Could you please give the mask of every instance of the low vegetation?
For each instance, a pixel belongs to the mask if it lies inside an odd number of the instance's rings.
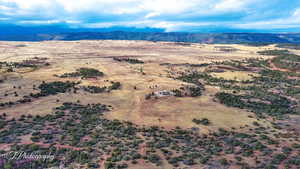
[[[97,87],[99,86],[83,86],[82,88],[86,91],[92,93],[100,93],[109,92],[113,90],[117,90],[121,88],[121,83],[119,82],[111,82],[111,86]]]
[[[300,50],[300,45],[298,44],[279,44],[277,45],[276,46],[276,47],[283,48],[292,49],[296,50]]]
[[[268,51],[264,51],[258,52],[263,55],[267,55],[278,56],[271,60],[271,61],[273,64],[279,68],[286,69],[293,71],[297,71],[300,70],[300,56],[295,54],[290,53],[288,50],[266,50]]]
[[[186,74],[180,75],[177,79],[190,83],[199,84],[201,80],[207,85],[211,85],[220,87],[224,90],[216,94],[216,97],[221,103],[231,107],[235,107],[248,110],[255,113],[259,118],[271,116],[281,118],[288,114],[299,114],[298,104],[299,104],[298,100],[292,98],[298,96],[298,91],[296,86],[300,85],[298,78],[299,74],[292,72],[284,72],[276,70],[272,70],[272,68],[267,61],[256,59],[250,59],[243,61],[229,61],[215,64],[220,65],[228,65],[240,71],[251,70],[251,69],[256,70],[257,76],[252,77],[252,79],[240,81],[234,80],[227,80],[221,77],[214,77],[210,75],[210,72],[187,72]],[[265,55],[273,55],[278,56],[270,60],[273,62],[279,60],[282,67],[284,63],[280,59],[284,57],[294,57],[294,59],[288,59],[295,61],[297,55],[294,56],[285,50],[273,50],[271,51],[263,51],[258,53]],[[293,64],[289,65],[289,69],[293,70],[297,69],[297,65]],[[290,78],[294,76],[297,78]]]
[[[112,58],[116,61],[121,62],[126,62],[132,64],[144,64],[144,62],[140,60],[133,58],[127,58],[116,57]]]
[[[107,120],[102,116],[110,110],[110,106],[99,104],[82,105],[75,103],[63,103],[63,105],[55,109],[53,113],[45,116],[24,116],[16,120],[9,120],[3,115],[1,115],[0,143],[12,144],[12,150],[17,151],[47,153],[50,149],[53,156],[54,154],[54,160],[35,160],[31,161],[13,160],[2,158],[0,165],[2,167],[10,165],[24,168],[31,168],[36,166],[46,168],[64,165],[65,168],[73,164],[77,164],[83,167],[101,167],[104,157],[106,157],[103,165],[107,168],[127,168],[133,164],[138,164],[144,161],[151,163],[158,166],[163,166],[162,160],[166,159],[168,163],[174,167],[184,166],[189,167],[196,165],[208,165],[227,166],[234,163],[242,168],[250,168],[254,167],[249,161],[255,161],[255,166],[258,167],[268,166],[274,168],[284,162],[285,165],[291,167],[300,167],[300,157],[294,154],[300,153],[299,145],[295,144],[291,145],[283,144],[264,134],[272,131],[262,127],[253,128],[257,134],[250,134],[242,133],[221,129],[208,135],[200,135],[191,130],[185,130],[178,127],[171,130],[166,130],[159,127],[143,127],[137,126],[129,122],[123,122],[116,120]],[[19,144],[21,141],[20,137],[27,135],[31,135],[32,144]],[[197,124],[209,125],[210,123],[208,119],[194,120]],[[234,159],[229,160],[220,154],[233,155]],[[7,151],[1,151],[1,155],[7,153]],[[144,151],[139,151],[143,144]],[[282,151],[277,151],[278,147]]]
[[[9,102],[0,103],[0,107],[5,107],[9,106],[10,107],[17,104],[22,104],[32,102],[34,98],[35,99],[52,95],[56,95],[60,93],[65,93],[71,91],[71,89],[76,90],[77,90],[76,85],[80,84],[78,83],[80,82],[71,82],[67,81],[67,82],[56,81],[54,82],[50,82],[48,83],[44,82],[38,86],[39,92],[35,93],[30,93],[30,95],[24,96],[23,97],[23,98],[18,100],[14,102],[11,101]]]
[[[15,72],[19,71],[24,68],[30,68],[31,70],[32,71],[37,70],[39,68],[46,67],[44,66],[49,66],[50,64],[51,63],[47,62],[47,58],[43,58],[35,57],[34,58],[26,60],[24,60],[20,62],[0,62],[0,70],[5,70],[7,72]]]
[[[82,79],[93,78],[100,77],[104,76],[104,73],[96,69],[92,68],[80,68],[76,70],[76,72],[69,73],[65,73],[65,74],[58,76],[61,78],[77,77],[81,77]]]
[[[60,65],[49,66],[47,60],[42,58],[19,62],[1,62],[1,75],[0,118],[0,168],[13,168],[20,169],[43,168],[104,168],[109,169],[124,168],[232,168],[252,169],[267,168],[300,168],[299,119],[300,111],[300,74],[298,68],[299,56],[287,50],[266,50],[258,52],[263,59],[230,60],[206,63],[191,61],[187,63],[184,57],[172,62],[173,56],[169,58],[162,57],[161,62],[145,63],[137,58],[114,58],[114,66],[124,62],[132,64],[145,64],[141,66],[121,66],[116,70],[105,66],[107,58],[96,57],[100,60],[97,64],[92,64],[90,58],[80,60],[74,67],[80,67],[84,65],[100,65],[105,70],[110,70],[102,80],[104,73],[95,68],[82,67],[74,72],[62,74],[59,78],[70,78],[57,80],[53,75],[51,67],[55,67],[55,72]],[[16,151],[46,155],[53,155],[54,160],[16,159],[6,158],[5,154]],[[41,70],[48,79],[44,81],[37,76],[37,72],[27,73],[18,73],[24,70],[37,70],[37,68],[46,68]],[[237,52],[229,47],[219,49],[225,52]],[[254,44],[262,49],[273,48],[272,46],[265,47],[261,44]],[[31,109],[39,110],[47,109],[48,114]],[[140,67],[140,73],[125,74],[129,72],[135,72]],[[245,46],[235,45],[238,51]],[[131,121],[133,116],[139,120]],[[192,44],[187,50],[198,44]],[[53,59],[50,64],[57,64]],[[198,50],[207,46],[203,44]],[[146,100],[140,98],[144,95]],[[240,77],[250,75],[245,78]],[[39,105],[44,103],[43,107]]]
[[[179,88],[181,89],[175,89],[171,91],[176,94],[174,95],[177,97],[198,97],[202,95],[204,90],[205,90],[204,86],[203,85],[199,83],[198,86],[186,86]]]
[[[258,117],[264,117],[264,113],[270,116],[282,117],[283,115],[290,114],[295,114],[297,113],[295,109],[296,103],[294,103],[287,99],[287,98],[276,95],[269,93],[262,93],[262,91],[259,92],[261,93],[256,93],[252,95],[236,95],[228,93],[217,93],[216,97],[218,98],[220,102],[228,106],[237,107],[243,109],[248,109],[256,113]],[[256,97],[254,96],[256,94],[261,96]]]
[[[200,119],[193,119],[193,122],[199,125],[200,124],[208,126],[211,122],[206,118],[201,118],[203,119],[198,120]]]

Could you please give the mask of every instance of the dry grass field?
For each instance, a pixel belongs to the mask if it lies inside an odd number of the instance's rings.
[[[217,136],[217,132],[229,131],[245,140],[244,135],[240,135],[234,132],[248,133],[252,131],[253,137],[260,137],[262,129],[266,134],[261,139],[279,137],[271,132],[281,132],[290,133],[290,129],[296,133],[298,129],[299,115],[290,116],[288,121],[284,120],[277,125],[296,124],[280,130],[275,127],[275,117],[270,114],[264,118],[259,117],[256,109],[250,111],[254,103],[260,104],[264,108],[273,105],[259,94],[260,90],[253,89],[259,97],[253,97],[246,101],[246,97],[240,99],[241,104],[245,100],[244,109],[238,105],[231,105],[217,98],[218,94],[226,91],[225,97],[231,97],[230,93],[249,94],[252,90],[245,88],[259,81],[262,85],[269,87],[270,91],[262,91],[272,96],[276,94],[280,95],[281,90],[266,83],[257,77],[263,76],[261,72],[250,66],[243,65],[247,70],[239,69],[229,64],[245,62],[246,59],[259,59],[271,61],[275,56],[257,54],[261,51],[279,49],[273,45],[256,47],[244,45],[226,44],[193,44],[183,45],[179,43],[138,41],[108,41],[55,41],[33,42],[0,42],[0,106],[0,121],[5,115],[5,119],[22,119],[30,115],[35,117],[40,116],[46,117],[64,103],[69,102],[87,105],[84,110],[89,110],[88,106],[99,103],[110,106],[102,116],[115,125],[119,124],[115,120],[145,128],[159,127],[162,131],[171,135],[169,131],[182,130],[193,131],[193,136],[201,135],[205,139],[211,139],[205,135]],[[97,138],[93,127],[88,134],[72,141],[65,135],[54,139],[63,140],[65,143],[56,143],[56,147],[77,150],[84,149],[90,140]],[[171,165],[169,159],[162,159],[160,167],[142,158],[129,164],[129,168],[139,169],[184,167],[190,161],[184,160],[185,165],[175,163]],[[99,164],[100,168],[109,168],[106,159],[115,156],[121,156],[116,148],[104,152],[92,152],[103,156],[91,159]],[[62,85],[71,85],[75,82],[81,82],[74,87],[66,87],[65,91],[54,93],[39,93],[39,89],[44,86],[52,88],[46,85],[60,81]],[[219,160],[221,164],[228,165],[226,160],[233,161],[239,159],[221,152],[212,158]],[[205,160],[190,168],[222,168],[216,161],[204,166]],[[139,143],[137,148],[133,150],[145,156],[153,150],[146,149],[146,143]],[[57,117],[67,121],[70,126],[85,124],[81,120],[73,114],[72,118],[76,118],[73,125],[69,123],[72,119],[67,115]],[[35,136],[23,134],[19,143],[25,145],[33,143]],[[182,150],[173,151],[173,156],[191,152],[184,150],[191,148],[185,139],[180,145],[184,145]],[[253,167],[258,164],[257,159],[252,155],[247,156],[246,150],[244,161]],[[146,140],[147,131],[140,130],[133,136],[128,136],[138,140]],[[188,75],[196,72],[208,73],[195,81],[189,81]],[[42,131],[47,132],[58,126],[51,121],[52,116],[48,116],[50,121]],[[84,77],[83,73],[79,71],[84,68],[88,71],[96,71],[97,76]],[[211,153],[215,149],[222,147],[221,143],[216,143],[215,147],[204,147],[210,150],[202,153]],[[285,138],[284,143],[289,146],[298,138]],[[245,164],[233,163],[226,168],[239,168]],[[51,143],[34,140],[38,144],[47,147]],[[273,145],[272,141],[268,140],[276,153],[281,146]],[[9,151],[9,144],[0,144],[0,148]],[[64,132],[72,132],[72,136],[77,134],[71,129],[65,130],[68,126],[63,126]],[[272,67],[272,62],[270,67],[265,66],[263,71],[279,69]],[[80,165],[76,163],[74,168],[87,168],[86,165]],[[298,87],[294,87],[295,93],[288,97],[292,101]],[[183,96],[176,95],[179,90],[184,90]],[[293,74],[288,74],[294,79],[300,77]],[[198,94],[200,89],[202,94],[193,96],[193,92]],[[110,138],[112,133],[108,133],[105,138]],[[101,92],[87,92],[93,89]],[[113,89],[117,81],[120,85]],[[20,101],[21,99],[24,103],[12,104]],[[108,139],[109,143],[118,141]],[[93,119],[87,114],[88,121]],[[264,109],[272,113],[273,109]],[[221,159],[222,155],[227,155],[225,159]],[[268,158],[264,155],[258,154],[263,158]],[[163,156],[162,152],[158,152],[159,156]],[[123,143],[129,141],[123,138]],[[29,95],[31,100],[26,102]],[[27,65],[34,62],[34,66]],[[172,137],[179,137],[173,133]],[[276,98],[270,101],[277,102]],[[190,88],[190,93],[185,91]],[[223,136],[218,137],[221,141]],[[187,78],[182,80],[181,76]],[[12,70],[10,65],[14,65]],[[240,86],[232,86],[236,84]]]
[[[73,71],[81,67],[90,67],[103,71],[106,76],[96,79],[81,80],[84,85],[106,86],[106,80],[121,82],[122,89],[111,93],[93,94],[81,92],[74,94],[61,94],[35,100],[31,103],[16,106],[9,108],[2,108],[0,112],[7,112],[9,115],[18,117],[23,114],[30,114],[34,115],[51,113],[52,109],[60,104],[55,100],[68,101],[75,101],[80,100],[81,103],[95,103],[99,102],[111,105],[114,109],[106,116],[109,118],[130,121],[142,125],[156,125],[168,128],[179,126],[185,128],[189,128],[195,126],[191,119],[204,117],[211,120],[213,125],[210,129],[222,127],[226,128],[237,127],[252,123],[253,119],[249,118],[250,113],[234,108],[229,108],[221,104],[212,101],[213,95],[220,89],[213,87],[209,87],[204,96],[200,98],[182,98],[168,97],[157,100],[144,100],[147,93],[163,90],[171,90],[179,87],[184,83],[173,79],[168,78],[168,71],[185,69],[184,67],[164,66],[159,65],[164,63],[181,64],[190,63],[195,64],[208,63],[218,61],[235,60],[239,60],[247,58],[261,58],[262,56],[256,54],[257,51],[275,48],[273,46],[261,47],[252,47],[240,45],[223,45],[237,49],[235,52],[226,52],[220,51],[215,47],[220,45],[214,45],[192,44],[189,46],[183,46],[175,43],[163,42],[129,41],[74,41],[70,42],[52,41],[47,41],[43,42],[0,42],[0,61],[18,62],[36,57],[42,58],[46,58],[50,65],[36,70],[29,71],[21,70],[11,73],[1,73],[1,79],[6,79],[0,86],[1,95],[0,100],[10,101],[17,100],[18,97],[4,97],[3,93],[11,93],[18,91],[19,97],[23,96],[31,92],[33,83],[37,85],[43,81],[49,82],[61,79],[54,76]],[[236,77],[243,80],[249,78],[249,74],[244,72],[238,73],[227,72],[225,73],[215,73],[217,77],[232,78]],[[137,58],[145,62],[145,64],[131,64],[124,62],[115,62],[112,57],[124,57]],[[74,78],[63,79],[63,80],[78,81],[82,79]],[[22,86],[21,90],[14,89],[13,86]],[[204,133],[208,128],[203,127]]]

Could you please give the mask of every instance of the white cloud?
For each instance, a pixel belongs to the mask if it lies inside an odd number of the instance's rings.
[[[147,19],[153,17],[159,16],[161,13],[159,12],[152,12],[148,13],[145,17]]]
[[[219,3],[218,3],[213,7],[218,11],[232,11],[239,10],[237,11],[245,10],[245,8],[246,8],[248,4],[253,3],[254,3],[255,0],[224,0]]]
[[[299,25],[300,19],[300,7],[298,10],[288,11],[290,9],[285,9],[291,16],[284,18],[275,18],[268,21],[260,20],[257,15],[263,15],[268,12],[266,6],[274,1],[262,0],[0,0],[0,17],[9,19],[16,23],[31,24],[49,24],[62,22],[75,25],[76,24],[93,27],[124,26],[146,26],[164,28],[169,31],[178,30],[187,27],[192,27],[212,25],[232,25],[239,28],[250,28],[254,27],[266,29],[267,25],[277,27],[292,26]],[[255,12],[256,18],[250,15]],[[270,10],[270,13],[275,12]],[[269,5],[270,9],[273,7]],[[254,18],[255,20],[250,20]]]
[[[145,0],[141,3],[140,7],[145,10],[148,11],[160,13],[180,13],[196,6],[202,5],[201,4],[201,2],[204,6],[205,2],[206,1],[200,0],[188,0],[190,1],[182,0]]]
[[[83,12],[92,12],[108,14],[125,14],[148,13],[144,16],[150,17],[167,14],[179,14],[195,10],[200,10],[208,12],[214,12],[213,10],[214,4],[216,9],[227,10],[225,6],[232,3],[238,3],[240,7],[243,3],[244,5],[243,0],[239,1],[233,0],[0,0],[0,4],[5,3],[14,4],[17,6],[17,10],[22,10],[25,14],[39,9],[52,10],[62,10],[67,13],[71,14]],[[231,8],[227,9],[231,11]]]
[[[84,24],[84,27],[93,28],[106,28],[116,26],[121,26],[119,25],[130,27],[134,27],[141,28],[145,27],[160,28],[164,28],[166,32],[169,32],[180,31],[184,28],[189,27],[206,26],[214,24],[210,22],[200,22],[202,23],[196,22],[174,22],[166,21],[146,20],[142,20],[144,21],[140,21],[122,22],[104,22],[88,24]]]
[[[72,20],[27,20],[25,21],[20,21],[17,23],[22,24],[35,24],[39,25],[50,24],[55,24],[65,22],[63,23],[72,24],[78,24],[82,23],[80,21]]]
[[[3,11],[7,11],[12,10],[12,8],[2,5],[0,5],[0,10]]]
[[[46,21],[40,20],[31,20],[29,21],[21,21],[18,23],[25,24],[52,24],[59,23],[62,21],[56,20],[44,20]]]
[[[52,7],[50,6],[54,3],[52,1],[46,0],[14,0],[10,1],[10,2],[14,1],[18,6],[20,9],[27,10],[32,10],[37,8],[41,8]]]
[[[64,8],[66,12],[72,13],[79,12],[84,12],[86,11],[104,13],[114,13],[118,14],[131,13],[139,12],[140,10],[139,8],[137,11],[136,4],[140,1],[136,0],[75,0],[77,1],[71,0],[56,0],[55,2],[57,3]]]
[[[256,29],[269,29],[294,28],[300,28],[300,7],[293,12],[291,16],[284,18],[273,19],[266,21],[251,22],[240,24],[233,25],[239,28]]]
[[[299,8],[297,9],[293,12],[293,13],[292,17],[296,19],[296,18],[299,19],[300,19],[300,8]]]

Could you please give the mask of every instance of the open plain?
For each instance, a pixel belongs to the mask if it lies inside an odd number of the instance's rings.
[[[238,127],[254,121],[246,117],[250,114],[234,108],[228,108],[221,104],[212,101],[212,96],[220,89],[209,86],[203,97],[199,98],[163,98],[158,100],[148,101],[144,99],[146,94],[157,91],[164,90],[170,90],[178,88],[185,83],[169,78],[170,72],[181,71],[186,70],[185,64],[196,64],[211,63],[216,61],[237,60],[242,60],[248,58],[264,58],[266,57],[256,54],[257,51],[274,48],[272,46],[262,47],[250,47],[242,45],[212,45],[194,44],[184,45],[179,43],[136,41],[77,41],[71,42],[51,41],[38,43],[20,42],[1,42],[1,61],[18,62],[25,60],[29,60],[35,57],[46,58],[50,65],[34,71],[5,73],[1,74],[2,78],[6,78],[6,82],[1,84],[1,93],[13,93],[13,86],[22,86],[21,94],[30,93],[33,84],[37,85],[43,81],[56,81],[61,79],[54,76],[73,71],[81,67],[89,67],[97,69],[104,72],[105,76],[98,79],[94,79],[82,80],[82,85],[86,85],[105,86],[106,80],[113,81],[119,81],[122,85],[122,90],[115,91],[111,93],[97,94],[82,93],[72,94],[63,94],[40,99],[28,104],[20,105],[2,110],[15,117],[24,114],[46,114],[52,111],[53,108],[60,104],[55,101],[58,99],[64,101],[75,101],[79,100],[83,103],[95,103],[99,102],[111,105],[115,109],[106,115],[111,119],[115,119],[130,121],[142,125],[157,125],[167,127],[174,127],[178,126],[188,128],[195,126],[192,122],[193,118],[207,117],[211,119],[216,126],[214,127]],[[113,60],[114,57],[137,58],[145,62],[144,64],[130,64]],[[219,46],[231,47],[238,50],[234,52],[224,52],[219,50]],[[178,64],[184,64],[181,66],[172,65],[162,66],[165,63]],[[81,79],[75,78],[62,79],[65,80],[78,81]],[[0,96],[1,101],[8,98]],[[137,89],[134,90],[135,85]]]
[[[289,91],[300,88],[291,82],[288,87],[281,90],[276,85],[269,87],[261,77],[270,76],[260,73],[269,71],[290,72],[297,72],[285,67],[278,68],[276,63],[267,65],[264,61],[271,61],[278,55],[261,53],[261,51],[279,51],[283,49],[273,45],[261,46],[222,44],[207,44],[139,41],[55,41],[33,42],[0,42],[0,104],[0,113],[3,123],[12,125],[10,121],[20,119],[30,120],[28,116],[49,117],[57,110],[67,110],[56,108],[65,103],[74,103],[82,105],[89,105],[98,104],[109,105],[101,120],[115,121],[129,123],[137,128],[141,127],[145,129],[156,127],[165,132],[176,130],[191,131],[195,135],[208,135],[220,132],[237,132],[249,134],[259,127],[268,130],[255,133],[257,137],[263,137],[268,141],[273,138],[278,144],[270,144],[269,150],[275,155],[281,151],[282,147],[297,146],[299,130],[299,113],[291,116],[278,117],[275,111],[282,112],[277,107],[265,108],[269,105],[274,105],[279,95],[291,102],[288,108],[294,108],[299,111],[298,102],[299,95]],[[69,134],[64,134],[64,138],[56,138],[55,134],[51,134],[51,139],[44,138],[46,134],[62,131],[57,125],[74,117],[70,115],[56,124],[55,120],[43,121],[47,125],[38,132],[30,130],[26,133],[12,137],[18,141],[1,139],[0,148],[5,151],[10,151],[12,145],[30,145],[34,144],[49,148],[56,144],[56,149],[63,148],[74,151],[84,149],[94,156],[89,158],[90,162],[78,161],[70,163],[66,162],[70,168],[111,168],[115,167],[144,168],[243,168],[257,166],[268,166],[264,162],[274,163],[265,159],[264,152],[255,152],[263,146],[244,154],[240,152],[235,158],[230,152],[242,151],[245,147],[233,148],[223,143],[216,143],[216,147],[227,147],[226,151],[209,149],[212,153],[209,157],[189,154],[189,158],[181,160],[172,158],[194,150],[197,146],[184,146],[187,142],[174,141],[184,148],[168,150],[167,146],[156,147],[155,151],[147,142],[150,136],[143,130],[136,129],[137,151],[141,157],[127,157],[134,162],[118,163],[126,160],[114,159],[124,150],[115,148],[102,152],[101,146],[97,145],[97,151],[88,149],[94,144],[102,143],[100,138],[97,142],[92,142],[100,132],[92,128],[75,138],[71,138]],[[257,93],[252,95],[254,98],[245,97],[250,95],[250,90],[259,90],[246,87],[260,85],[267,88],[270,96],[263,97]],[[241,95],[240,101],[246,103],[241,106],[223,101],[224,97],[235,99],[232,95],[225,95],[224,92]],[[299,150],[293,149],[277,166],[283,169],[288,157],[297,157]],[[65,126],[64,131],[74,124],[83,127],[91,123],[82,124],[78,118],[72,124]],[[113,140],[115,145],[125,141],[116,136]],[[289,78],[298,81],[298,74],[289,74]],[[291,134],[292,136],[280,139],[279,134]],[[299,161],[289,165],[293,168],[299,167]],[[1,130],[3,137],[10,137],[2,132],[8,129],[3,126]],[[163,140],[154,138],[152,144]],[[220,156],[214,157],[218,153],[223,154],[224,158]],[[278,132],[275,136],[268,131]],[[292,122],[293,126],[283,126]],[[297,55],[297,50],[290,50]],[[60,82],[56,87],[53,82]],[[33,129],[37,130],[37,126],[32,125]],[[56,92],[42,91],[44,90],[53,90]],[[58,88],[62,85],[66,90]],[[85,72],[94,73],[92,76]],[[116,129],[123,133],[123,129]],[[258,135],[265,132],[265,136]],[[255,136],[248,136],[254,140]],[[210,159],[215,159],[210,162],[206,163]],[[149,155],[151,158],[143,157]],[[260,106],[253,106],[253,103]],[[290,95],[281,92],[286,92]]]

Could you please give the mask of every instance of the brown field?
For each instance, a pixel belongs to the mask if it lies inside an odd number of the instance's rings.
[[[207,118],[211,121],[212,125],[208,127],[201,126],[201,132],[217,129],[221,127],[229,129],[233,127],[238,128],[245,125],[251,125],[255,119],[247,117],[252,113],[234,108],[230,108],[213,101],[213,95],[221,89],[210,86],[206,86],[206,90],[204,96],[196,98],[186,98],[166,97],[155,100],[145,100],[145,95],[152,92],[163,90],[170,90],[178,88],[186,83],[168,77],[170,71],[175,70],[184,70],[185,66],[161,66],[162,63],[182,64],[187,63],[194,64],[209,63],[214,61],[237,60],[248,58],[256,58],[269,57],[256,54],[257,51],[274,48],[274,46],[258,47],[252,47],[240,45],[225,45],[238,50],[227,52],[220,51],[214,47],[223,45],[213,45],[193,44],[189,46],[176,45],[175,43],[163,42],[127,41],[74,41],[70,42],[54,41],[47,41],[43,42],[0,42],[0,61],[23,61],[34,57],[45,58],[52,65],[35,70],[18,70],[17,72],[0,74],[0,79],[5,79],[4,83],[0,83],[0,102],[9,101],[14,101],[34,91],[32,89],[33,84],[37,85],[44,81],[48,82],[60,80],[82,81],[81,85],[87,85],[104,86],[107,84],[106,80],[122,82],[122,90],[111,91],[113,93],[92,94],[84,92],[61,94],[37,99],[30,103],[22,104],[8,108],[1,108],[0,112],[6,112],[9,116],[18,117],[23,114],[31,114],[33,115],[50,113],[53,108],[59,105],[63,102],[70,101],[75,102],[78,100],[82,103],[101,103],[111,105],[114,109],[105,116],[110,119],[116,119],[130,121],[140,125],[144,125],[149,126],[156,125],[168,128],[179,126],[183,128],[200,127],[191,121],[195,118]],[[81,67],[87,67],[99,69],[101,71],[106,75],[102,78],[83,80],[76,78],[69,78],[63,79],[53,76],[73,71]],[[214,75],[228,79],[235,78],[245,80],[251,77],[246,73],[238,73],[227,72]],[[112,57],[124,57],[137,58],[145,62],[145,64],[132,64],[114,61]],[[18,91],[19,97],[14,97],[11,93]],[[13,86],[21,86],[23,89],[14,89]],[[8,93],[10,97],[3,97],[4,93]],[[26,47],[19,47],[22,43]]]
[[[0,42],[0,62],[18,62],[29,61],[35,58],[43,58],[50,65],[37,68],[17,68],[12,72],[8,72],[6,67],[0,67],[0,103],[13,102],[38,91],[34,88],[44,82],[63,81],[81,81],[80,86],[86,86],[90,85],[101,87],[110,85],[112,81],[121,83],[121,89],[103,93],[93,94],[79,89],[77,93],[69,92],[37,98],[28,103],[14,105],[10,107],[0,107],[0,115],[6,113],[9,118],[18,118],[24,115],[45,115],[50,113],[64,102],[79,102],[83,104],[99,103],[113,106],[110,111],[105,114],[105,118],[128,121],[141,126],[158,126],[168,129],[172,129],[176,127],[186,128],[198,128],[200,133],[212,133],[220,128],[242,132],[249,132],[249,128],[255,128],[253,122],[258,121],[260,125],[269,129],[274,129],[271,123],[272,119],[257,119],[255,114],[246,110],[225,106],[216,100],[215,94],[221,91],[220,87],[205,85],[205,90],[201,97],[181,97],[167,96],[156,98],[146,99],[145,95],[161,91],[169,91],[193,84],[189,84],[174,78],[182,72],[198,70],[210,72],[213,77],[242,81],[250,80],[260,74],[253,71],[237,70],[230,66],[224,64],[221,72],[209,70],[219,70],[218,66],[201,67],[200,64],[233,60],[243,60],[249,58],[259,58],[268,59],[273,57],[258,55],[257,51],[277,49],[273,45],[262,47],[254,47],[241,45],[201,44],[193,44],[184,46],[177,43],[165,42],[125,41],[47,41],[43,42]],[[73,72],[82,67],[93,68],[103,72],[105,76],[85,79],[78,77],[58,78],[61,74]],[[174,168],[164,158],[162,166],[158,167],[141,159],[137,165],[130,165],[131,169]],[[137,59],[144,62],[143,64],[131,64],[127,62],[114,60],[114,58],[125,58]],[[211,123],[207,126],[194,123],[192,119],[201,119],[206,117]],[[297,126],[299,122],[298,116],[291,116],[288,122],[282,120],[282,124],[288,123]],[[29,137],[22,137],[21,144],[28,144],[32,142]],[[76,147],[66,145],[56,144],[57,147],[76,149]],[[0,148],[8,150],[10,146],[1,143]],[[141,145],[139,150],[143,155],[145,148]],[[228,155],[226,159],[233,160],[233,156]],[[240,168],[231,164],[230,168]],[[270,64],[270,69],[277,69]],[[203,167],[196,165],[194,169]],[[102,166],[105,160],[100,160]],[[256,165],[250,160],[251,165]]]

